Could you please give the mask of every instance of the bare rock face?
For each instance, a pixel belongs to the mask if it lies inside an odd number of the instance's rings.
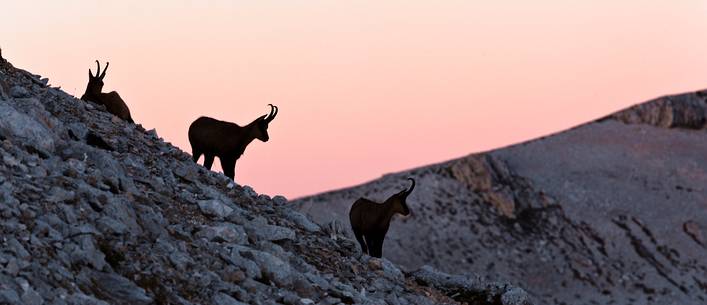
[[[707,115],[707,106],[705,103],[705,91],[697,91],[699,92],[679,95],[667,96],[645,103],[634,106],[614,114],[608,118],[616,120],[629,124],[647,124],[665,128],[704,129]]]
[[[0,241],[0,304],[86,304],[342,304],[459,304],[454,299],[434,287],[416,283],[389,260],[369,265],[370,258],[361,254],[356,242],[340,234],[332,235],[303,214],[293,210],[284,197],[270,197],[234,183],[220,174],[209,171],[191,161],[190,156],[160,139],[156,132],[119,120],[97,105],[79,100],[55,88],[47,87],[47,80],[2,62],[0,66]],[[474,293],[487,294],[483,289]]]
[[[696,222],[692,221],[688,221],[684,223],[683,228],[686,234],[687,234],[696,242],[700,245],[705,246],[706,241],[701,226]]]
[[[522,212],[529,209],[546,207],[551,204],[540,194],[533,194],[533,190],[523,178],[517,175],[502,161],[488,154],[475,154],[452,162],[448,167],[449,171],[454,179],[467,185],[471,190],[480,195],[484,201],[490,203],[504,216],[514,219]]]
[[[705,131],[706,91],[659,98],[564,132],[533,141],[385,176],[358,186],[294,200],[298,209],[322,225],[338,220],[349,231],[347,213],[352,203],[361,196],[381,200],[402,187],[407,176],[418,179],[418,186],[408,200],[413,217],[394,219],[384,245],[383,256],[409,270],[415,270],[427,265],[452,274],[461,272],[484,275],[487,280],[504,279],[527,292],[528,299],[537,304],[704,304],[707,300],[707,259],[704,233],[707,227],[707,135]],[[514,294],[510,293],[500,300],[512,301]]]

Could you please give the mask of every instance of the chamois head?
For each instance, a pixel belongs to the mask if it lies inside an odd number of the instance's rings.
[[[270,139],[267,131],[269,123],[274,119],[278,112],[278,107],[271,104],[267,104],[272,108],[269,114],[261,116],[253,122],[254,126],[253,127],[254,137],[264,142],[266,142]]]
[[[86,95],[96,96],[100,94],[104,85],[103,80],[106,74],[109,64],[107,61],[102,74],[100,64],[98,60],[96,60],[97,66],[97,71],[94,77],[91,70],[89,68],[89,81],[87,85],[86,91]]]
[[[386,201],[392,203],[394,212],[399,213],[405,216],[410,215],[410,210],[406,202],[407,197],[409,196],[415,187],[415,180],[411,178],[407,178],[413,183],[409,189],[400,191],[392,196]]]

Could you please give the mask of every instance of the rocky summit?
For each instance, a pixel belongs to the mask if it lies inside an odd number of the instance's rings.
[[[0,230],[2,237],[0,252],[0,304],[131,304],[303,304],[493,304],[514,305],[531,304],[525,290],[502,281],[489,281],[477,275],[449,275],[430,266],[405,272],[389,261],[362,255],[356,242],[346,237],[338,227],[321,227],[290,206],[284,197],[258,194],[250,187],[237,185],[221,174],[209,171],[192,162],[189,155],[159,138],[156,132],[117,118],[98,105],[80,100],[48,85],[47,79],[14,67],[0,57]]]
[[[388,175],[365,184],[296,200],[297,208],[321,224],[335,220],[346,224],[349,206],[360,197],[382,200],[407,186],[406,177],[414,177],[419,182],[407,202],[412,211],[412,217],[394,220],[384,246],[383,256],[407,269],[417,269],[426,264],[447,272],[468,272],[483,275],[486,280],[503,279],[528,290],[531,301],[540,304],[707,304],[707,90],[684,94],[661,97],[558,134],[496,150]]]

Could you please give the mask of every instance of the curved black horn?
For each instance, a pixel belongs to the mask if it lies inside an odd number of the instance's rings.
[[[95,61],[97,65],[97,70],[94,77],[98,77],[99,76],[101,72],[100,73],[101,68],[100,70],[100,64],[98,60]]]
[[[106,62],[105,66],[104,67],[103,71],[100,77],[102,80],[105,77],[107,70],[109,66],[109,62]]]
[[[271,107],[270,113],[266,116],[265,120],[268,122],[272,121],[274,118],[276,114],[277,107],[271,104],[267,104]]]
[[[412,178],[407,178],[408,181],[409,179],[412,183],[411,187],[406,191],[406,195],[412,194],[411,193],[415,187],[416,184],[414,179]]]

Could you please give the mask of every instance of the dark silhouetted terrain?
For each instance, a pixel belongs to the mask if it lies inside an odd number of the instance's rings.
[[[414,217],[394,220],[384,247],[383,256],[412,270],[426,263],[448,272],[473,272],[486,275],[492,279],[507,279],[527,290],[538,304],[706,304],[707,300],[707,165],[706,95],[698,92],[659,98],[564,132],[521,144],[393,174],[356,187],[334,191],[296,200],[297,207],[321,224],[337,219],[348,228],[347,213],[352,202],[361,196],[379,200],[404,187],[406,176],[418,179],[418,187],[408,200]]]
[[[286,198],[256,194],[251,188],[238,186],[221,174],[209,171],[191,161],[191,156],[160,139],[156,133],[117,118],[94,103],[81,101],[56,88],[48,87],[48,80],[16,68],[0,59],[0,264],[0,304],[24,305],[177,304],[205,304],[228,305],[251,304],[459,304],[520,305],[529,304],[525,290],[499,282],[487,281],[473,275],[449,276],[428,266],[411,273],[404,273],[389,261],[363,256],[354,241],[343,237],[336,229],[322,228],[286,204]]]

